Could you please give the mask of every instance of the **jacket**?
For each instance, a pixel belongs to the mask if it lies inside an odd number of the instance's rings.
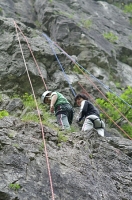
[[[100,118],[100,115],[98,109],[90,102],[86,100],[83,100],[81,103],[81,105],[78,119],[79,123],[85,116],[85,118],[90,115],[95,115]]]

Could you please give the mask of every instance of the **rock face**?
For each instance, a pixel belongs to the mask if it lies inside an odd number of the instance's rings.
[[[131,3],[131,0],[101,0],[112,4],[117,4],[118,5],[123,4],[127,4]],[[101,1],[99,0],[94,0],[97,1]]]
[[[7,18],[12,18],[17,19],[25,23],[26,23],[27,26],[35,27],[36,17],[36,16],[33,5],[32,0],[29,0],[28,2],[25,0],[20,1],[18,0],[9,0],[7,1],[1,0],[0,5],[0,15],[3,16]]]
[[[132,183],[131,179],[132,173],[132,162],[131,158],[132,154],[132,143],[130,140],[118,138],[102,138],[97,135],[96,131],[92,131],[91,133],[76,133],[68,134],[67,142],[62,142],[61,146],[57,146],[58,142],[58,134],[44,126],[44,129],[46,141],[46,146],[48,153],[48,159],[52,180],[55,200],[64,200],[80,200],[102,199],[109,200],[124,199],[131,200],[132,194]],[[50,184],[47,167],[45,155],[43,152],[44,148],[42,144],[42,136],[40,126],[34,123],[30,123],[26,124],[15,118],[11,117],[7,117],[0,121],[0,165],[0,177],[1,181],[0,188],[0,200],[21,199],[25,200],[32,199],[45,200],[52,199],[51,194]],[[18,184],[21,188],[14,190],[10,187],[11,184]]]
[[[104,84],[117,92],[116,86],[118,85],[118,93],[121,93],[121,88],[124,88],[129,85],[132,86],[132,81],[131,77],[132,69],[131,57],[132,53],[131,26],[129,16],[119,9],[103,1],[67,1],[46,1],[36,0],[35,2],[31,1],[26,2],[22,1],[9,2],[1,1],[0,5],[4,14],[2,15],[7,18],[1,18],[0,29],[0,42],[1,46],[0,50],[1,58],[0,78],[1,82],[0,89],[10,93],[23,93],[26,87],[27,92],[32,91],[27,77],[23,59],[22,57],[17,35],[14,24],[14,19],[18,19],[25,24],[16,21],[27,38],[39,67],[46,82],[48,89],[62,91],[72,98],[71,92],[69,89],[69,84],[71,84],[76,92],[80,91],[81,89],[78,84],[80,80],[85,88],[96,96],[98,96],[98,92],[93,83],[94,81],[105,93],[106,91],[103,87]],[[22,44],[23,51],[25,58],[37,95],[40,95],[44,89],[43,83],[33,58],[26,42],[22,35],[20,33],[20,40]],[[90,73],[95,77],[89,82],[88,77],[84,82],[84,76],[75,72],[74,64],[70,65],[71,60],[67,57],[65,53],[60,50],[54,45],[55,51],[49,41],[43,34],[44,31],[51,39],[59,44],[70,56],[75,55],[79,64],[83,67],[86,73]],[[67,77],[64,78],[64,74],[61,70],[61,66],[56,59],[55,52],[58,57],[62,66],[67,74]],[[39,31],[34,29],[36,21],[32,20],[35,14],[37,21],[39,24]],[[14,13],[13,18],[8,18],[7,13],[9,12]],[[31,18],[33,25],[27,24]],[[20,19],[15,13],[20,13],[21,17]],[[20,12],[20,7],[25,13]],[[10,3],[10,6],[5,6]],[[102,83],[100,87],[100,82]]]
[[[107,130],[104,138],[98,136],[95,130],[85,134],[79,131],[68,133],[63,133],[66,138],[65,143],[62,138],[62,133],[53,130],[44,124],[42,131],[40,124],[32,122],[25,122],[21,121],[21,117],[28,111],[24,109],[23,101],[18,96],[12,99],[11,97],[17,95],[22,95],[26,93],[32,94],[32,86],[37,98],[46,90],[56,90],[62,92],[73,105],[74,93],[83,91],[78,82],[91,94],[95,97],[103,97],[99,93],[98,88],[106,94],[109,88],[120,94],[125,87],[132,86],[132,35],[131,15],[125,14],[123,11],[111,4],[119,1],[73,0],[62,1],[56,0],[18,0],[0,0],[0,110],[7,110],[11,115],[0,119],[0,200],[66,200],[132,200],[132,140],[124,139],[115,129]],[[74,61],[77,61],[82,71],[77,68]],[[36,111],[32,110],[32,114],[36,115]],[[124,0],[120,3],[130,3]],[[43,130],[45,139],[43,142]],[[86,74],[82,74],[85,70]]]

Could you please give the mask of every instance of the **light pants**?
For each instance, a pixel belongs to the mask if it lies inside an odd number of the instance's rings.
[[[70,130],[70,124],[69,124],[67,115],[63,114],[60,114],[56,115],[58,125],[63,129],[66,129]]]
[[[94,126],[92,122],[92,121],[87,118],[86,117],[82,127],[82,131],[89,131],[93,128],[95,127]],[[96,128],[98,129],[95,128],[97,130],[98,134],[102,136],[103,138],[104,136],[104,128]]]

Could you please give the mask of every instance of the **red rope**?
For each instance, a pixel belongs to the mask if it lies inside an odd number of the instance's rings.
[[[94,86],[102,95],[116,110],[120,113],[120,115],[124,117],[128,123],[132,126],[132,123],[124,116],[122,112],[119,112],[121,111],[117,108],[116,107],[115,105],[110,102],[110,101],[103,93],[96,85],[96,83],[95,85],[93,81],[91,81],[91,80],[77,65],[78,69],[80,69],[81,70],[83,74],[85,75],[83,76],[87,76],[86,77]]]
[[[33,58],[36,65],[39,73],[41,77],[46,90],[47,90],[47,87],[43,77],[40,69],[34,56],[28,41],[27,38],[23,33],[20,28],[16,23],[14,20],[14,22],[15,24],[19,30],[26,41],[29,49]]]
[[[79,67],[75,60],[70,57],[58,44],[54,42],[55,45],[69,58],[70,58],[70,59],[75,65],[76,66],[77,66],[80,71],[85,75],[83,76],[87,76],[85,77],[89,79],[88,80],[93,84],[91,85],[94,85],[94,86],[102,95],[117,111],[125,118],[128,123],[132,126],[132,123],[124,116],[122,112],[120,112],[118,108],[115,107],[117,106],[113,106],[115,105],[111,103],[109,99],[105,96],[101,90],[98,90],[100,89],[96,86],[97,85],[93,83],[93,81],[89,78],[88,77]],[[122,130],[123,133],[124,131],[125,136],[126,134],[128,138],[131,139],[132,139],[119,125],[118,127],[118,124],[113,121],[111,117],[109,117],[109,116],[106,112],[101,109],[101,106],[100,109],[101,110],[105,113],[108,118],[112,120],[115,125],[120,129]]]
[[[23,52],[22,47],[20,41],[19,35],[17,29],[18,26],[17,25],[15,21],[14,22],[16,30],[17,37],[18,37],[19,44],[23,59],[27,74],[30,84],[32,91],[36,106],[39,118],[41,128],[43,141],[44,145],[44,150],[46,151],[44,151],[46,159],[48,171],[50,183],[51,190],[52,196],[52,200],[55,200],[52,181],[51,175],[49,162],[47,150],[46,143],[44,135],[43,126],[39,110],[36,98],[33,87],[30,77],[29,73],[28,72],[27,66]]]
[[[86,92],[85,93],[91,98],[89,99],[93,99],[92,100],[99,108],[103,113],[105,113],[106,116],[119,128],[131,141],[132,139],[120,126],[115,122],[114,121],[104,110],[100,107],[92,97],[84,88],[78,81],[78,83],[83,90],[84,91]]]
[[[74,59],[71,58],[70,57],[60,46],[59,48],[59,45],[54,42],[54,43],[60,50],[64,52],[65,55],[69,58],[70,58],[70,60],[76,65],[74,66],[77,66],[79,70],[83,73],[84,77],[85,75],[86,77],[92,84],[93,85],[95,85],[94,86],[102,95],[115,109],[119,112],[121,116],[123,116],[124,120],[125,118],[127,122],[132,126],[132,123],[124,116],[122,112],[120,112],[121,111],[117,108],[116,107],[115,105],[111,103],[109,99],[105,96],[101,90],[98,90],[100,89],[96,86],[97,85],[93,83],[93,81],[89,78],[88,77],[80,68]]]

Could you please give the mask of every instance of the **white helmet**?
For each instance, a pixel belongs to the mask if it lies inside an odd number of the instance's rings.
[[[47,95],[48,94],[52,92],[50,91],[46,91],[42,94],[41,99],[44,104],[44,100]]]

